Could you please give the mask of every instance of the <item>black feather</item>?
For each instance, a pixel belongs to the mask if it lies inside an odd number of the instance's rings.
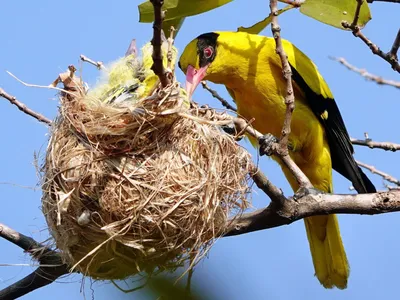
[[[305,81],[293,66],[291,66],[292,72],[292,78],[303,91],[310,107],[316,116],[323,125],[326,133],[331,154],[332,165],[333,169],[351,181],[355,189],[360,193],[370,193],[377,192],[373,184],[358,166],[353,156],[354,150],[349,136],[341,115],[334,99],[327,98],[314,92],[307,84]],[[320,116],[327,110],[327,118],[325,119]]]

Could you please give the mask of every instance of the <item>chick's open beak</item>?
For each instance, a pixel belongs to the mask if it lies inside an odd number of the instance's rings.
[[[186,91],[188,95],[189,99],[191,99],[191,97],[197,87],[206,75],[206,73],[208,66],[201,67],[201,68],[197,70],[193,66],[189,65],[187,69],[186,76]]]

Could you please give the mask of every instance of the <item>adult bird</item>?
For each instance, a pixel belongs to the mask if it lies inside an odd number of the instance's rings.
[[[280,135],[285,115],[286,106],[284,100],[286,93],[286,83],[282,75],[281,61],[275,50],[275,42],[273,38],[239,32],[211,32],[200,35],[188,44],[180,57],[179,66],[186,75],[186,89],[190,97],[202,79],[224,85],[237,104],[238,114],[248,119],[254,119],[252,126],[263,134]],[[292,131],[289,137],[290,155],[309,179],[316,189],[328,193],[332,193],[332,168],[351,181],[359,193],[376,192],[375,187],[357,165],[353,157],[353,148],[346,128],[332,94],[328,86],[312,61],[291,43],[283,39],[282,43],[291,67],[296,109],[293,113],[291,127]],[[306,217],[304,220],[316,275],[321,284],[326,288],[346,288],[349,275],[349,266],[340,233],[336,215]],[[278,161],[293,190],[297,191],[299,186],[293,175],[278,159],[273,157]]]

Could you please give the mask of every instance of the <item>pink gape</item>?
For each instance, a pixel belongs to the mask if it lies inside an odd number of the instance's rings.
[[[186,91],[188,95],[189,99],[191,99],[191,97],[196,88],[206,75],[206,71],[208,67],[208,65],[200,68],[199,70],[195,69],[193,66],[189,65],[187,69],[186,76]]]

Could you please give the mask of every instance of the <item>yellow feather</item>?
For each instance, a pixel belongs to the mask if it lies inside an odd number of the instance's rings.
[[[252,126],[262,133],[270,133],[279,137],[284,119],[286,107],[284,101],[286,90],[286,83],[282,75],[281,61],[275,50],[275,42],[273,38],[235,32],[218,32],[216,59],[209,65],[205,79],[225,85],[237,105],[238,113],[248,119],[254,119]],[[296,107],[292,119],[292,131],[289,141],[293,149],[290,153],[291,156],[317,189],[327,192],[332,192],[332,169],[330,151],[323,127],[310,108],[300,87],[294,81],[294,91]],[[349,275],[349,266],[341,238],[337,219],[335,215],[305,218],[305,224],[316,275],[318,279],[324,287],[331,288],[335,286],[341,289],[346,288]],[[331,91],[314,64],[309,58],[289,42],[284,40],[283,45],[290,63],[303,78],[307,85],[316,93],[328,98],[333,98]],[[197,42],[195,38],[185,49],[180,60],[182,70],[186,71],[188,64],[198,68]],[[295,179],[285,166],[281,165],[283,171],[295,192],[299,188]]]
[[[138,99],[148,96],[158,82],[158,78],[151,69],[153,62],[152,56],[153,48],[150,42],[148,42],[141,48],[142,57],[136,57],[132,54],[117,60],[107,65],[106,70],[103,70],[101,82],[94,88],[90,90],[87,96],[88,99],[102,99],[110,93],[117,93],[124,89],[123,88],[139,84],[139,86],[136,92]],[[165,40],[162,45],[163,61],[164,67],[167,67],[167,60],[168,44]],[[172,68],[174,68],[176,62],[178,51],[173,45],[172,50]]]

